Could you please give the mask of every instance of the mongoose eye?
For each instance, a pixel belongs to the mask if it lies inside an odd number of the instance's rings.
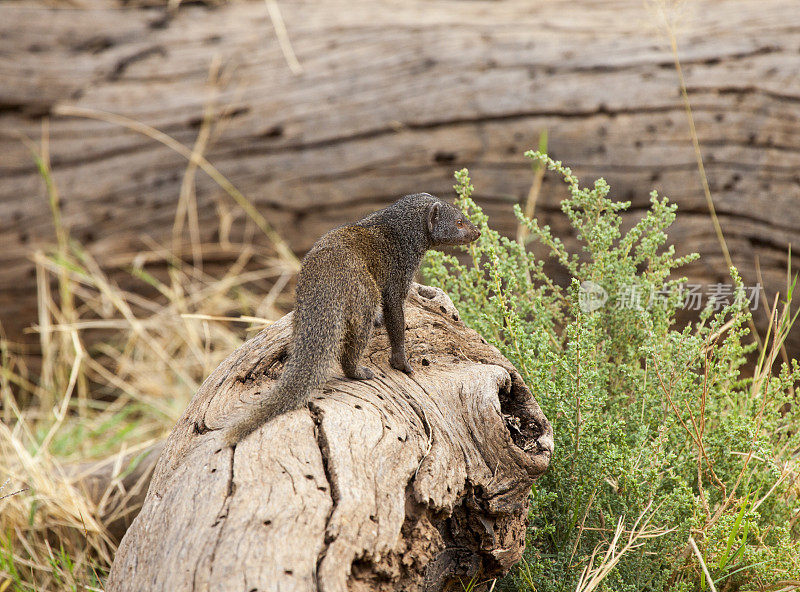
[[[456,222],[457,227],[461,228],[463,227],[463,223],[462,219],[458,219]]]

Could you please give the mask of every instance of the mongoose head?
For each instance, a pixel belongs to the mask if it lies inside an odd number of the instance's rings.
[[[481,233],[466,217],[457,207],[437,199],[431,203],[426,212],[427,228],[430,240],[432,246],[449,245],[460,245],[469,243],[477,239]]]

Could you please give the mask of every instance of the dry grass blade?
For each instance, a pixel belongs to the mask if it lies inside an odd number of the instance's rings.
[[[23,488],[6,494],[0,495],[0,502],[4,499],[24,492],[28,490],[28,488]],[[11,479],[7,478],[5,482],[0,486],[0,493],[2,493],[2,490],[10,483]]]
[[[60,405],[55,414],[56,420],[50,428],[39,446],[36,456],[40,455],[47,450],[50,443],[66,417],[69,406],[78,378],[82,363],[85,353],[78,337],[77,332],[73,330],[70,333],[75,350],[75,354],[69,376],[67,387]]]
[[[258,323],[264,326],[271,324],[273,321],[259,317],[247,316],[231,317],[200,314],[182,314],[181,317],[188,319],[194,319],[215,321],[230,322]]]
[[[629,530],[624,529],[624,516],[619,518],[611,542],[598,544],[593,551],[582,573],[576,588],[576,592],[590,592],[598,588],[602,582],[628,552],[644,545],[648,539],[660,537],[673,532],[675,528],[666,529],[660,528],[651,528],[649,524],[658,508],[651,512],[652,500],[646,506]],[[603,544],[607,545],[606,551],[599,564],[595,565],[595,561]],[[619,547],[621,538],[626,531],[628,535],[623,547]]]
[[[712,592],[716,592],[716,588],[700,551],[693,537],[690,535],[688,541],[699,563],[706,578],[706,581],[711,591]]]
[[[679,4],[672,0],[657,0],[651,3],[658,12],[660,20],[663,24],[669,41],[676,72],[679,82],[681,95],[687,117],[691,139],[704,195],[717,239],[727,266],[729,270],[734,267],[723,231],[717,214],[704,164],[693,113],[685,79],[679,56],[677,39],[673,22],[667,13],[667,6],[671,4]],[[748,321],[751,332],[759,347],[762,348],[761,338],[751,317]]]
[[[201,241],[195,189],[195,177],[199,165],[198,158],[202,156],[207,147],[211,134],[211,129],[215,114],[215,100],[218,92],[219,72],[221,62],[218,57],[211,63],[209,75],[209,86],[212,90],[212,97],[205,105],[202,122],[192,150],[192,154],[183,176],[177,209],[173,226],[173,251],[177,251],[180,244],[184,221],[188,219],[191,246],[194,265],[199,268],[202,264],[202,256]]]
[[[534,177],[526,199],[524,214],[527,219],[533,219],[536,205],[541,189],[546,169],[542,164],[537,161],[534,164]],[[518,224],[517,239],[520,244],[524,246],[530,231],[524,224]],[[544,154],[547,150],[548,132],[545,130],[540,133],[538,150]]]
[[[293,74],[298,75],[303,72],[303,68],[297,59],[291,44],[288,34],[277,0],[265,0],[267,7],[281,50],[288,65]]]

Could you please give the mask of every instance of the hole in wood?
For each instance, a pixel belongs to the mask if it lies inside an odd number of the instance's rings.
[[[271,127],[265,132],[262,135],[262,137],[273,139],[282,137],[284,134],[284,128],[281,124],[276,124]]]
[[[441,151],[437,151],[434,155],[434,161],[438,164],[452,164],[456,159],[456,154],[453,152]]]

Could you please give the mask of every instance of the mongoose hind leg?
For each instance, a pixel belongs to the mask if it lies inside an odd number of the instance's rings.
[[[367,315],[357,323],[351,323],[343,340],[340,360],[345,376],[352,379],[359,380],[367,380],[374,377],[374,373],[370,369],[360,365],[363,352],[368,342],[372,332],[373,320],[371,315]]]

